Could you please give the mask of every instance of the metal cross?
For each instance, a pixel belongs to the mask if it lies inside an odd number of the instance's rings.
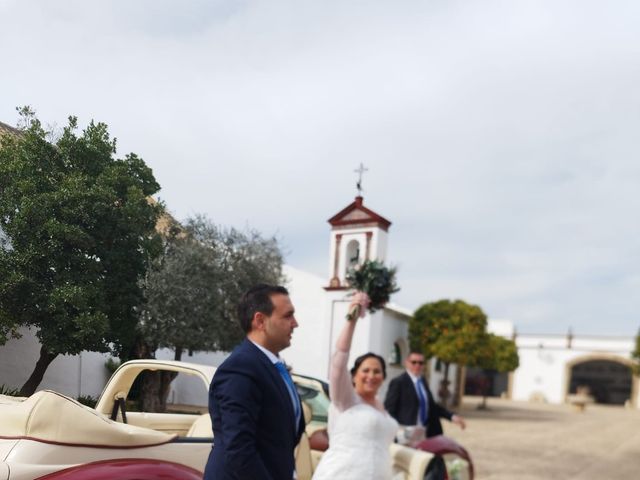
[[[361,196],[363,190],[362,187],[362,177],[363,173],[368,171],[368,169],[364,167],[365,166],[361,163],[360,162],[359,168],[355,170],[354,171],[354,172],[359,174],[357,185],[358,195]]]

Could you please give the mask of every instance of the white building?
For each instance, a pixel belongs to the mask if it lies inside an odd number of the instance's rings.
[[[626,404],[640,408],[638,377],[631,374],[630,354],[634,346],[632,338],[587,337],[568,335],[516,335],[512,322],[505,320],[489,320],[489,331],[507,338],[515,338],[521,365],[514,373],[492,376],[491,394],[506,396],[515,400],[561,403],[580,386],[588,386],[596,400],[603,403]],[[327,379],[330,355],[338,333],[344,322],[349,301],[345,275],[348,268],[366,259],[378,259],[386,262],[389,221],[363,205],[362,196],[354,201],[330,219],[328,276],[322,278],[288,265],[283,268],[300,324],[294,334],[291,347],[283,352],[283,356],[296,372],[323,379]],[[408,322],[412,312],[392,303],[359,322],[352,348],[352,358],[370,350],[382,355],[388,360],[388,377],[392,378],[403,371],[402,361],[408,352]],[[108,355],[84,351],[80,356],[58,356],[49,367],[40,386],[72,395],[99,395],[108,376],[105,366]],[[40,347],[33,332],[23,329],[23,338],[10,341],[0,348],[0,385],[18,387],[24,383],[38,358]],[[185,360],[219,366],[227,354],[198,352]],[[430,362],[430,386],[436,394],[443,374],[436,370],[436,362]],[[449,373],[453,390],[465,388],[464,376],[452,368]],[[466,379],[466,393],[476,393],[473,382],[481,372],[468,369]],[[173,358],[172,351],[160,351],[157,358]]]
[[[615,405],[626,405],[640,408],[639,389],[639,378],[631,372],[631,353],[634,347],[634,339],[625,337],[585,336],[574,335],[570,332],[566,335],[548,335],[516,334],[512,322],[504,320],[489,320],[489,331],[506,338],[515,339],[520,363],[519,368],[510,374],[498,375],[493,378],[492,393],[523,401],[541,401],[553,403],[563,403],[567,401],[568,396],[576,393],[579,388],[587,388],[596,402]],[[474,371],[470,371],[467,376],[467,394],[472,386]]]

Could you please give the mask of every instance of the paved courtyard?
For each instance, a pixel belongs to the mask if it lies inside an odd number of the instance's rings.
[[[445,434],[455,439],[469,451],[474,461],[477,480],[522,480],[545,479],[579,480],[640,479],[640,411],[611,406],[589,405],[584,412],[575,411],[571,406],[508,401],[492,398],[488,400],[488,410],[476,409],[481,399],[474,397],[465,397],[460,413],[467,419],[467,429],[463,431],[448,422],[444,422]]]

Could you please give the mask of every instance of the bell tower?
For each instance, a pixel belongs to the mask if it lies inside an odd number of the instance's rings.
[[[363,205],[363,196],[358,195],[352,203],[328,220],[331,226],[331,243],[330,250],[329,283],[326,290],[340,290],[348,288],[345,279],[346,274],[349,269],[362,263],[366,260],[375,260],[385,261],[386,257],[388,229],[391,222]]]

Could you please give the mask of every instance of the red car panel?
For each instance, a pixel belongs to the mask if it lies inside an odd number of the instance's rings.
[[[194,469],[176,463],[144,459],[124,459],[122,460],[111,460],[91,463],[67,469],[40,477],[35,480],[202,480],[202,473]]]

